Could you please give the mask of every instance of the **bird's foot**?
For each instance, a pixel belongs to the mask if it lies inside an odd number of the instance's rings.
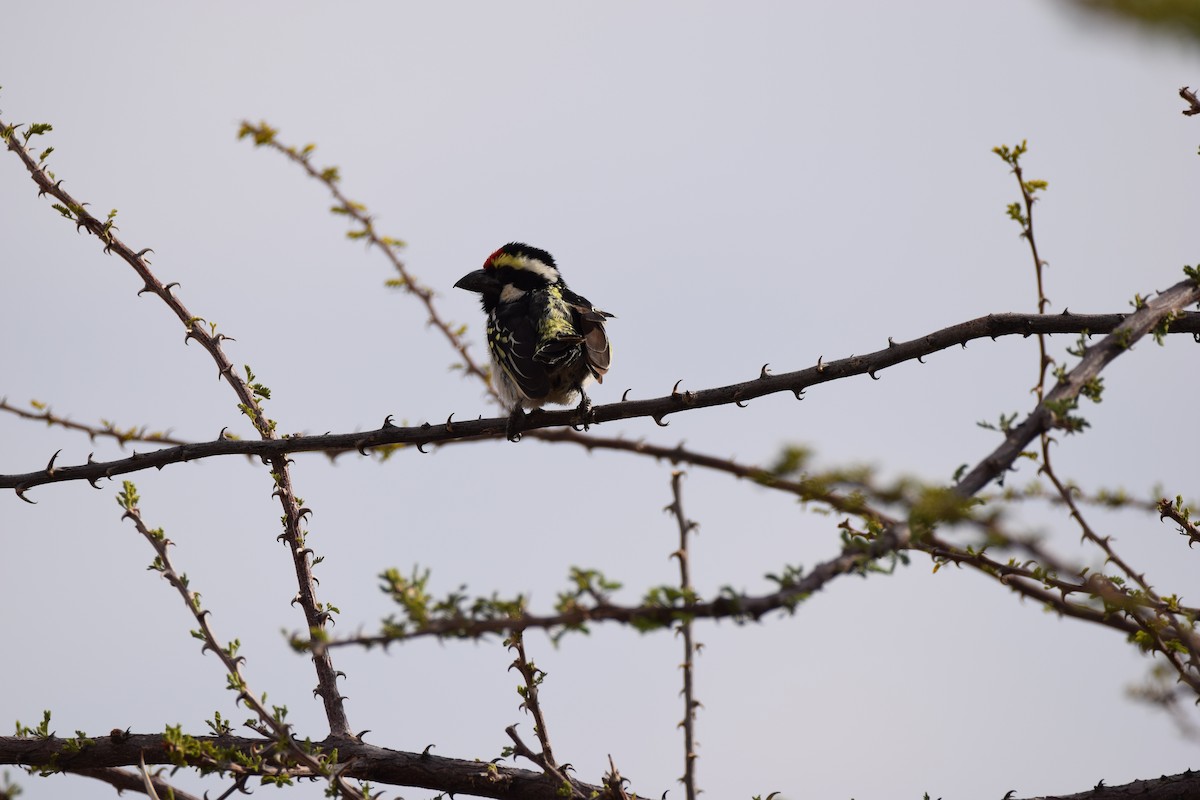
[[[520,405],[516,405],[510,415],[506,427],[506,438],[511,442],[518,442],[521,438],[521,430],[524,424],[526,414]]]
[[[581,399],[576,411],[582,412],[582,427],[583,431],[588,431],[593,420],[592,408],[592,404],[587,394],[580,389]],[[576,426],[575,430],[580,430]]]

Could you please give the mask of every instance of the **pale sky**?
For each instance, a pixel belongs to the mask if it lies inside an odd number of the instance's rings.
[[[317,143],[316,164],[339,166],[347,195],[368,205],[382,231],[408,242],[404,260],[483,353],[480,309],[452,284],[505,241],[524,240],[554,253],[570,286],[613,314],[614,366],[594,402],[712,387],[874,350],[988,313],[1036,310],[1029,254],[1004,210],[1017,186],[991,147],[1028,138],[1027,176],[1050,181],[1035,218],[1052,311],[1125,312],[1130,298],[1172,285],[1196,259],[1200,119],[1182,117],[1178,87],[1200,84],[1196,46],[1084,20],[1051,1],[1019,0],[998,9],[973,3],[266,3],[13,5],[0,24],[0,108],[5,122],[52,122],[52,170],[97,211],[117,207],[120,232],[196,312],[236,339],[227,350],[274,391],[267,409],[283,431],[336,432],[495,413],[478,386],[447,368],[455,359],[411,297],[383,287],[392,272],[380,256],[346,240],[324,189],[278,155],[235,140],[240,119],[268,120],[287,144]],[[1069,792],[1194,768],[1194,750],[1165,717],[1124,697],[1152,665],[1112,631],[1059,620],[971,572],[940,571],[918,554],[894,575],[840,579],[796,612],[758,625],[698,624],[699,785],[712,798],[978,797]],[[293,477],[308,506],[322,598],[342,609],[337,631],[372,630],[391,609],[375,578],[385,568],[430,567],[435,592],[528,593],[535,611],[550,610],[571,566],[597,568],[625,584],[622,603],[677,577],[668,464],[528,441],[399,453],[389,461],[298,456]],[[218,660],[201,654],[176,593],[144,567],[154,556],[113,502],[119,486],[70,483],[31,490],[36,506],[0,495],[0,585],[6,646],[0,721],[36,723],[49,707],[57,732],[202,730],[215,709],[239,721]],[[35,399],[80,422],[116,421],[207,441],[224,427],[250,434],[216,368],[127,267],[58,217],[10,153],[0,159],[0,394],[19,406]],[[820,466],[860,464],[943,483],[1000,442],[974,423],[1032,409],[1037,343],[1012,338],[978,343],[863,377],[728,408],[600,426],[597,431],[766,464],[789,442],[814,448]],[[148,524],[164,527],[223,639],[241,638],[250,685],[288,707],[301,735],[325,735],[311,668],[280,635],[303,625],[266,469],[228,457],[136,475]],[[531,634],[530,655],[549,675],[541,693],[558,756],[597,783],[611,756],[639,793],[682,797],[678,639],[602,626],[557,648]],[[499,756],[510,723],[533,737],[498,640],[339,651],[351,725],[379,746],[485,760]],[[1105,403],[1084,410],[1093,428],[1056,448],[1056,468],[1083,486],[1196,497],[1193,342],[1182,336],[1161,349],[1146,341],[1107,370]],[[837,519],[727,476],[690,468],[684,487],[687,514],[702,525],[691,558],[698,591],[712,597],[723,584],[761,593],[784,564],[812,565],[838,552]],[[1192,588],[1200,557],[1156,518],[1124,513],[1096,518],[1164,594]],[[0,414],[0,473],[32,471],[61,448],[60,465],[121,456],[116,444]],[[1030,506],[1020,525],[1049,535],[1056,551],[1095,564],[1062,513]],[[30,798],[113,796],[110,788],[83,778],[15,776]]]

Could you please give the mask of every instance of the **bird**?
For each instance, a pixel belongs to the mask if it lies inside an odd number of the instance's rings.
[[[488,256],[482,268],[470,272],[455,282],[454,287],[478,293],[486,316],[486,340],[492,364],[493,383],[503,404],[510,412],[506,433],[509,441],[518,441],[526,410],[540,409],[545,404],[571,405],[578,394],[584,429],[588,429],[591,404],[584,387],[594,380],[600,384],[611,365],[611,347],[605,327],[606,320],[615,317],[568,288],[551,253],[521,242],[509,242]]]

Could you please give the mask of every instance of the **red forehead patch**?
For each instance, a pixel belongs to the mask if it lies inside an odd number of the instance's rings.
[[[483,267],[485,269],[494,269],[494,260],[505,252],[503,246],[491,254],[487,259]]]

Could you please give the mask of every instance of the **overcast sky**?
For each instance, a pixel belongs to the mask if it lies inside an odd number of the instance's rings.
[[[237,340],[226,348],[274,391],[267,410],[284,431],[325,432],[495,414],[479,386],[448,368],[455,359],[412,298],[382,286],[393,274],[380,256],[348,241],[322,187],[279,156],[235,139],[240,119],[269,120],[287,144],[317,143],[316,164],[340,166],[345,192],[368,206],[382,232],[408,241],[404,260],[483,353],[476,298],[450,287],[503,242],[522,239],[554,253],[570,286],[613,314],[614,365],[595,402],[712,387],[873,350],[991,312],[1036,310],[1029,254],[1004,210],[1017,188],[991,147],[1028,138],[1027,175],[1050,181],[1035,218],[1052,311],[1125,312],[1132,297],[1174,284],[1197,258],[1200,121],[1180,115],[1179,86],[1200,83],[1196,46],[1085,20],[1046,0],[970,3],[119,3],[8,7],[0,25],[0,105],[5,123],[50,121],[51,169],[99,213],[117,207],[120,232],[197,313]],[[916,559],[894,575],[840,580],[787,617],[754,626],[698,625],[699,783],[709,797],[994,797],[1075,791],[1194,768],[1194,750],[1164,717],[1124,698],[1151,665],[1112,631],[1059,620],[978,577]],[[572,565],[601,569],[627,586],[618,599],[633,603],[648,586],[676,581],[668,464],[527,441],[399,453],[389,461],[298,456],[293,477],[308,506],[322,598],[342,609],[338,631],[371,630],[390,609],[374,577],[385,568],[430,567],[435,591],[526,592],[539,612],[550,608]],[[153,555],[113,503],[118,486],[70,483],[32,490],[35,506],[0,495],[0,597],[5,613],[0,721],[35,723],[49,707],[58,733],[202,728],[215,709],[239,721],[217,659],[201,655],[175,591],[144,568]],[[36,399],[79,421],[145,425],[197,441],[248,428],[210,360],[123,263],[58,218],[11,153],[0,160],[0,394],[19,406]],[[974,423],[1031,408],[1037,343],[1014,338],[980,342],[865,377],[729,408],[602,426],[598,431],[767,464],[786,442],[814,448],[820,466],[859,464],[943,483],[1000,441]],[[303,625],[265,469],[229,457],[136,475],[147,523],[164,527],[223,639],[241,638],[251,686],[288,705],[302,735],[326,733],[310,667],[280,636]],[[677,638],[604,628],[553,649],[542,635],[529,637],[557,755],[595,783],[612,757],[636,790],[656,797],[682,774]],[[338,652],[351,724],[376,745],[484,760],[499,756],[509,723],[533,736],[498,641]],[[1056,449],[1058,470],[1086,487],[1197,496],[1194,346],[1186,336],[1161,349],[1146,341],[1107,370],[1105,403],[1085,411],[1093,428]],[[838,520],[727,476],[691,469],[684,484],[686,512],[702,526],[692,554],[695,584],[708,597],[724,584],[760,593],[783,564],[813,564],[838,552]],[[1126,513],[1097,519],[1162,592],[1190,594],[1200,559],[1156,519]],[[0,413],[0,473],[32,471],[61,448],[60,465],[120,456],[117,445]],[[108,788],[79,777],[19,778],[29,798],[110,796]],[[1025,522],[1077,559],[1077,533],[1061,514],[1029,508]]]

